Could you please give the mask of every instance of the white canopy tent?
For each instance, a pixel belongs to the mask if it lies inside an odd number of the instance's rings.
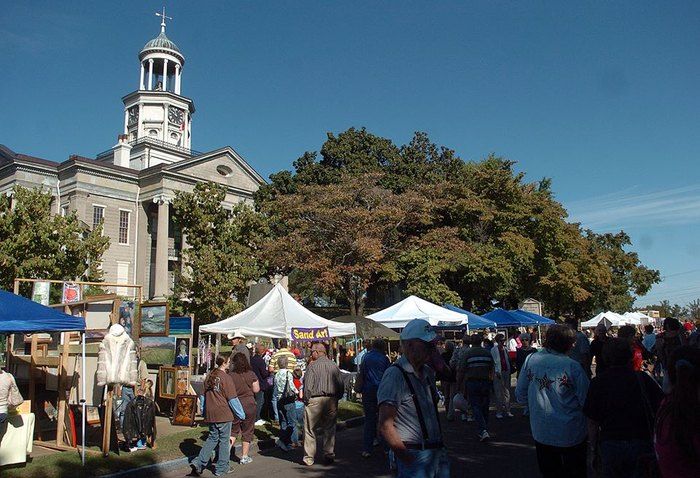
[[[625,320],[623,316],[614,312],[607,311],[600,313],[593,318],[580,324],[582,328],[594,328],[600,323],[605,324],[607,328],[620,326],[631,322]]]
[[[240,313],[215,323],[203,325],[199,327],[200,332],[215,334],[226,334],[234,332],[239,332],[246,336],[257,336],[275,338],[291,338],[291,328],[300,328],[316,329],[328,327],[329,337],[347,336],[356,334],[356,325],[352,323],[342,323],[329,320],[319,316],[310,311],[297,301],[278,283],[270,292],[257,302]]]
[[[654,322],[654,319],[640,312],[627,312],[623,314],[623,318],[631,325],[646,325]]]
[[[424,319],[434,326],[454,326],[467,324],[467,316],[450,310],[412,295],[398,303],[368,316],[367,317],[390,328],[403,328],[411,320],[417,318]]]

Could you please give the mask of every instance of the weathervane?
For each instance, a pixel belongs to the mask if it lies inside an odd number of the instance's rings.
[[[165,33],[166,23],[166,19],[168,19],[172,20],[172,17],[166,16],[166,11],[164,6],[161,13],[156,12],[155,15],[161,17],[162,21],[161,22],[161,33]]]

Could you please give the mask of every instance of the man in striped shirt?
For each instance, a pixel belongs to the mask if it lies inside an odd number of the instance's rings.
[[[476,334],[470,338],[472,346],[465,351],[457,364],[457,378],[458,390],[464,384],[468,393],[468,397],[479,431],[478,436],[481,442],[490,438],[487,429],[490,395],[494,374],[494,363],[491,353],[482,347],[483,336]]]
[[[288,349],[288,343],[287,339],[279,339],[279,348],[272,356],[269,363],[269,371],[276,373],[279,369],[278,362],[278,358],[285,355],[288,359],[288,363],[287,368],[292,371],[296,368],[297,364],[297,359],[293,352]]]

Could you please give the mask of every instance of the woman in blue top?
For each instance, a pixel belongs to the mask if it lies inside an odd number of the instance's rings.
[[[518,402],[529,406],[531,430],[535,441],[539,468],[544,478],[585,478],[587,473],[586,447],[587,423],[583,411],[589,385],[589,379],[581,364],[566,355],[574,345],[576,338],[574,330],[564,325],[552,325],[546,332],[544,349],[527,357],[517,382],[516,397]]]

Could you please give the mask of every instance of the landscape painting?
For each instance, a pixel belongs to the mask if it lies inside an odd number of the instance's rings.
[[[140,340],[141,354],[141,358],[147,365],[155,365],[172,364],[175,358],[175,351],[176,337],[142,337]]]
[[[170,317],[168,323],[169,321],[169,335],[176,336],[192,336],[192,317]]]
[[[168,308],[167,303],[163,302],[164,303],[143,303],[140,308],[140,336],[163,336],[168,335]]]

